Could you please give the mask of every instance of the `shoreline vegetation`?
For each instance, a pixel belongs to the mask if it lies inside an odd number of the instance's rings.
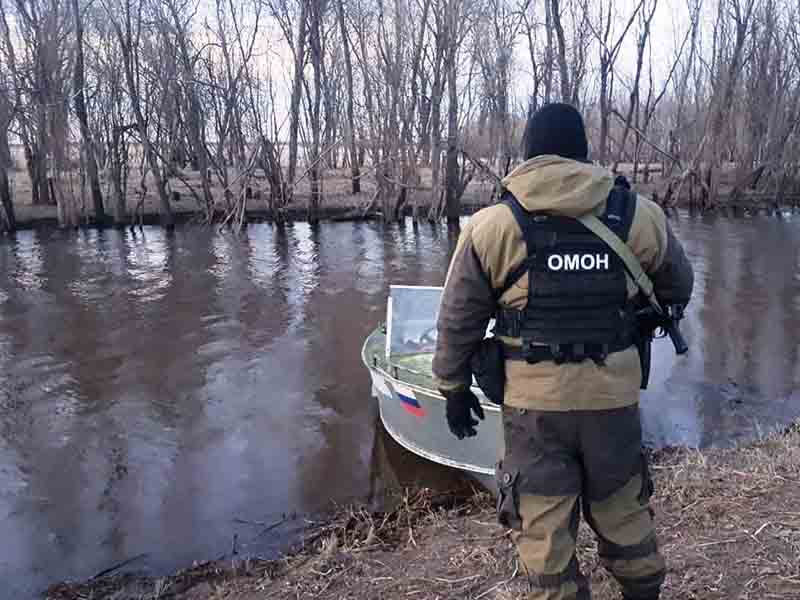
[[[168,230],[185,202],[196,203],[201,222],[242,226],[248,203],[259,191],[272,219],[304,210],[311,223],[330,213],[332,201],[344,188],[357,196],[367,191],[364,213],[392,222],[416,208],[418,217],[457,225],[469,187],[482,179],[495,182],[519,161],[528,116],[549,102],[573,104],[583,116],[593,161],[633,176],[633,184],[658,182],[659,203],[702,210],[771,210],[800,201],[800,75],[795,54],[800,45],[796,6],[792,2],[643,0],[618,7],[612,0],[331,2],[319,5],[304,0],[183,2],[175,0],[41,2],[24,0],[0,4],[0,230],[17,228],[17,211],[27,213],[28,202],[49,215],[33,218],[20,214],[20,223],[53,218],[62,226],[130,226],[133,214],[152,216]]]
[[[226,206],[221,190],[211,190],[217,200],[215,209],[210,218],[207,210],[196,202],[189,188],[195,178],[199,180],[199,173],[187,172],[183,182],[172,185],[172,224],[209,223],[240,229],[244,224],[257,222],[328,221],[397,221],[398,215],[414,217],[423,222],[431,220],[431,192],[425,185],[426,181],[397,208],[399,212],[386,218],[377,197],[375,182],[365,178],[361,192],[353,194],[348,190],[349,180],[344,170],[334,170],[326,175],[327,189],[324,202],[312,210],[310,190],[298,189],[291,204],[276,209],[267,197],[268,191],[260,189],[256,180],[247,188],[245,201]],[[779,202],[762,194],[739,193],[723,185],[721,192],[726,201],[700,212],[736,216],[759,214],[778,215],[785,210],[796,211],[800,205],[800,197],[786,196]],[[32,204],[30,183],[23,174],[17,185],[15,207],[16,230],[67,228],[56,205]],[[118,228],[164,225],[158,200],[153,194],[128,198],[127,221]],[[494,178],[474,179],[464,190],[460,200],[460,213],[467,216],[498,200]],[[664,183],[655,178],[646,183],[633,184],[634,190],[657,201],[668,213],[684,207],[693,214],[697,206],[682,195],[679,201],[666,201],[658,195]],[[72,228],[115,227],[111,221],[98,222],[85,201]]]
[[[172,576],[156,578],[110,572],[86,582],[53,584],[44,594],[45,600],[76,600],[85,598],[203,600],[319,599],[442,598],[509,600],[522,599],[528,587],[510,538],[496,522],[492,497],[483,489],[464,495],[437,493],[425,488],[398,492],[392,507],[378,513],[356,505],[337,509],[325,519],[309,524],[301,544],[278,560],[238,559],[199,563]],[[739,448],[702,450],[670,449],[653,453],[650,461],[657,490],[653,500],[661,549],[667,560],[669,569],[662,600],[687,600],[800,598],[800,506],[796,503],[800,477],[800,421],[785,431]],[[591,577],[594,600],[618,599],[615,585],[597,561],[596,544],[584,524],[577,540],[582,571]]]

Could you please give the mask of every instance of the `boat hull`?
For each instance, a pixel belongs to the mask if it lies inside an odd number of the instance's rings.
[[[491,475],[497,461],[502,457],[503,443],[501,410],[485,398],[478,388],[473,389],[480,399],[486,418],[478,424],[476,436],[459,440],[449,431],[445,416],[445,400],[436,390],[432,376],[387,364],[385,360],[385,336],[379,328],[369,336],[362,351],[362,359],[369,370],[372,381],[373,395],[377,398],[381,420],[388,433],[401,445],[410,451],[432,461],[462,470]]]

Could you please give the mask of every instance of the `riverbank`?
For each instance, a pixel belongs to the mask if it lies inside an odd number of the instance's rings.
[[[321,221],[373,221],[383,219],[380,210],[373,206],[369,206],[369,199],[363,194],[355,196],[339,196],[328,200],[316,211],[316,220]],[[60,227],[56,207],[27,205],[17,209],[16,222],[17,230],[55,229]],[[276,220],[275,215],[259,201],[248,201],[242,222],[249,223],[272,222]],[[184,204],[173,208],[173,221],[175,225],[181,225],[204,222],[205,215],[195,207]],[[279,218],[284,222],[309,221],[308,201],[302,199],[282,209]],[[162,218],[157,206],[149,205],[127,223],[128,227],[149,226],[157,226],[162,224]],[[474,192],[462,198],[462,214],[469,215],[486,206],[487,202]],[[239,220],[239,215],[229,220],[222,206],[217,208],[214,221],[218,224],[228,222],[235,225]],[[88,215],[82,218],[78,228],[95,228],[99,226],[93,216]],[[420,215],[427,216],[430,209],[430,204],[420,204],[417,209]],[[402,213],[407,216],[413,216],[413,207],[406,206]]]
[[[319,221],[381,220],[380,205],[376,198],[374,177],[366,176],[361,180],[361,192],[352,195],[348,173],[342,169],[325,171],[322,203],[314,214]],[[26,172],[16,171],[11,178],[16,225],[18,230],[59,228],[58,209],[56,205],[33,204],[31,184]],[[200,173],[194,171],[184,171],[180,179],[174,178],[170,181],[170,205],[174,224],[203,222],[206,216],[194,196],[201,187]],[[139,196],[138,177],[129,181],[126,202],[129,225],[160,225],[162,221],[160,200],[155,193],[155,182],[147,176],[148,191],[143,198]],[[262,177],[251,181],[243,222],[268,222],[277,219],[269,205],[266,184]],[[465,190],[461,201],[463,214],[470,214],[488,204],[492,196],[494,181],[476,176]],[[311,193],[307,178],[296,187],[293,202],[281,209],[277,217],[284,221],[309,221]],[[403,214],[411,215],[415,208],[420,215],[427,216],[431,205],[430,174],[423,171],[423,179],[418,189],[409,192],[402,208]],[[74,194],[73,203],[80,227],[97,227],[88,198],[79,195],[80,185],[76,174],[71,174],[69,188]],[[215,200],[215,222],[238,222],[241,216],[237,208],[234,217],[228,219],[229,207],[225,204],[223,191],[218,182],[212,179],[211,192]],[[104,184],[107,214],[111,211],[108,186]]]
[[[382,213],[377,209],[364,210],[363,205],[354,200],[350,201],[329,202],[319,208],[316,214],[316,220],[320,222],[337,222],[382,221]],[[794,206],[777,207],[770,204],[751,202],[746,202],[731,206],[721,205],[712,211],[705,211],[724,216],[739,217],[759,215],[782,217],[789,210],[793,215],[798,208]],[[34,210],[23,210],[21,216],[17,216],[16,227],[17,231],[34,230],[51,230],[61,228],[55,207],[38,207]],[[173,223],[177,226],[203,223],[206,215],[194,208],[183,207],[173,211]],[[275,216],[269,209],[251,206],[255,203],[249,203],[242,220],[244,224],[276,222]],[[281,222],[309,222],[309,210],[304,202],[283,208],[280,216]],[[162,216],[155,207],[144,211],[124,228],[136,228],[140,226],[162,226]],[[471,215],[488,205],[485,200],[474,196],[462,198],[461,211],[462,216]],[[226,213],[219,209],[214,220],[217,225],[229,224],[233,226],[238,224],[239,216],[235,219],[227,219]],[[98,229],[98,224],[93,217],[87,215],[75,229]],[[419,214],[426,218],[429,212],[430,206],[426,204],[418,206]],[[407,217],[413,216],[413,208],[406,206],[402,214]],[[667,208],[668,214],[677,214],[677,208]],[[699,214],[696,210],[688,209],[690,215]],[[0,236],[6,233],[0,228]],[[110,223],[103,227],[114,227]]]
[[[108,574],[83,584],[58,584],[45,593],[47,600],[77,600],[83,598],[213,600],[243,600],[313,598],[459,598],[507,600],[523,598],[526,588],[509,535],[495,521],[491,495],[481,490],[465,498],[422,490],[404,492],[391,511],[379,513],[355,506],[339,510],[326,520],[310,524],[303,543],[283,559],[270,561],[233,559],[197,565],[173,576],[156,579],[127,575]],[[654,500],[660,544],[670,567],[662,599],[681,600],[800,598],[800,508],[796,502],[800,479],[800,423],[783,433],[745,447],[729,450],[674,450],[655,453],[651,463],[657,491]],[[579,537],[579,555],[584,571],[591,576],[595,600],[617,598],[614,584],[599,564],[591,533],[583,525]]]
[[[347,171],[341,169],[325,171],[323,200],[316,213],[316,219],[323,221],[381,220],[382,216],[375,195],[376,184],[372,176],[362,178],[362,192],[352,195]],[[17,230],[59,228],[58,210],[55,205],[33,205],[31,185],[25,172],[17,170],[12,178],[12,187]],[[762,213],[773,215],[783,210],[796,211],[800,197],[786,197],[779,208],[767,195],[750,192],[741,196],[734,204],[729,197],[732,189],[731,174],[726,174],[721,189],[721,203],[711,211],[736,216]],[[193,196],[200,187],[200,174],[194,171],[184,171],[180,179],[174,178],[170,181],[171,207],[174,224],[203,222],[206,218]],[[126,201],[130,225],[160,225],[162,221],[159,198],[154,194],[155,184],[148,178],[148,192],[142,199],[138,195],[138,187],[132,179],[129,183]],[[492,202],[495,181],[480,174],[467,185],[461,200],[462,214],[471,214]],[[252,195],[247,202],[243,222],[270,222],[277,218],[269,208],[267,199],[268,191],[262,178],[252,181],[251,188]],[[402,214],[410,216],[415,209],[420,215],[427,216],[431,205],[430,171],[422,168],[420,186],[410,191],[402,208]],[[281,209],[279,218],[284,221],[309,221],[310,188],[306,179],[297,186],[293,203]],[[77,195],[80,185],[76,173],[72,175],[70,188],[76,195],[75,203],[80,227],[97,227],[88,198]],[[216,202],[215,222],[237,222],[241,216],[237,211],[235,219],[228,219],[222,189],[213,179],[211,189]],[[634,188],[640,193],[658,201],[664,193],[665,184],[656,176],[647,183],[636,184]],[[676,204],[672,199],[670,210],[680,207],[692,209],[688,196],[683,195]],[[631,165],[621,165],[625,174]],[[110,202],[107,186],[105,184],[106,200]]]

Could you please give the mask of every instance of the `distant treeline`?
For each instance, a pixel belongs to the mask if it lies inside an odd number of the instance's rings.
[[[187,188],[208,222],[239,210],[248,188],[259,187],[275,219],[298,198],[301,180],[312,220],[324,202],[326,169],[345,168],[352,194],[364,194],[363,205],[379,208],[385,219],[396,219],[408,205],[417,217],[457,219],[463,193],[474,177],[495,178],[519,160],[520,136],[527,113],[548,101],[568,101],[583,110],[590,130],[593,159],[607,165],[632,164],[633,178],[649,178],[638,165],[659,162],[658,195],[667,204],[687,195],[706,209],[752,190],[778,199],[797,192],[800,83],[800,36],[797,4],[786,0],[638,0],[243,0],[0,0],[0,216],[6,228],[14,228],[14,196],[8,175],[13,163],[9,143],[21,141],[33,204],[57,204],[65,224],[81,218],[79,206],[87,204],[98,222],[129,220],[128,187],[157,198],[163,224],[173,223],[171,185]],[[726,187],[721,178],[723,162],[733,162],[735,172]],[[74,190],[76,172],[80,183],[77,203]]]

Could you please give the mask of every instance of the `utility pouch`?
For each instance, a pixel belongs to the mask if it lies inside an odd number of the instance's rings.
[[[506,375],[505,374],[505,359],[502,341],[494,337],[490,337],[483,340],[471,358],[470,363],[471,370],[479,387],[490,401],[498,405],[503,405]]]
[[[519,470],[510,471],[504,470],[502,461],[500,461],[496,468],[495,476],[498,489],[497,506],[497,519],[500,524],[515,531],[521,531],[522,527],[522,520],[519,510],[519,494],[517,488],[517,481],[519,477]]]
[[[641,452],[641,477],[642,483],[638,499],[641,505],[647,505],[655,491],[653,482],[649,467],[647,455],[643,452]],[[654,511],[652,507],[648,507],[651,518],[654,517]]]
[[[652,338],[640,332],[636,344],[639,356],[641,371],[641,378],[640,389],[644,390],[648,387],[650,373],[651,361],[651,350]]]

